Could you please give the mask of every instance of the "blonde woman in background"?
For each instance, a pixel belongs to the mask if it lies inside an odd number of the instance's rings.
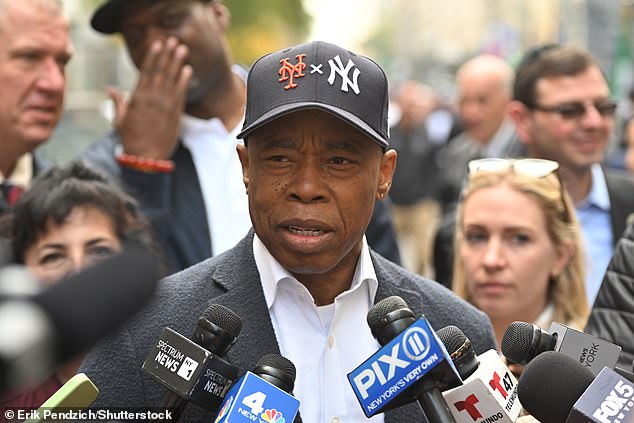
[[[506,328],[514,321],[532,322],[547,330],[553,320],[581,330],[588,314],[584,280],[584,267],[580,230],[570,198],[564,193],[557,174],[558,164],[552,161],[537,159],[512,160],[492,158],[469,162],[469,177],[458,209],[455,251],[453,289],[458,295],[474,304],[488,315],[492,323],[499,347]]]

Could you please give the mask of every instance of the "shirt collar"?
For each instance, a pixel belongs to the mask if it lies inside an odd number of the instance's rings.
[[[287,271],[270,253],[255,233],[253,241],[253,249],[255,261],[259,272],[262,286],[267,306],[270,310],[274,303],[280,282],[285,281],[291,281],[297,284],[301,284],[298,280]],[[363,286],[364,282],[367,286],[369,298],[369,305],[373,304],[378,287],[378,282],[369,251],[367,241],[364,234],[362,242],[362,249],[361,253],[350,288],[336,297],[339,298]]]
[[[604,173],[599,163],[594,163],[591,168],[592,178],[592,186],[586,198],[578,208],[585,206],[595,206],[605,211],[610,211],[610,200]]]
[[[33,177],[33,162],[31,153],[24,153],[16,162],[13,172],[9,175],[4,175],[0,171],[0,183],[7,181],[22,188],[27,188],[30,184]]]

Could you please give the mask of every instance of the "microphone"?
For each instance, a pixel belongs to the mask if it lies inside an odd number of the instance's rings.
[[[219,304],[211,304],[198,320],[191,340],[166,327],[148,355],[142,366],[144,371],[168,388],[168,392],[164,395],[160,407],[173,411],[171,421],[177,421],[182,414],[189,401],[204,408],[215,412],[221,403],[237,376],[239,369],[221,358],[234,344],[242,326],[239,316],[226,307]]]
[[[546,351],[557,351],[575,359],[596,375],[606,366],[614,369],[620,355],[621,347],[606,341],[555,322],[551,325],[548,333],[535,324],[524,322],[513,322],[506,330],[502,340],[502,352],[512,362],[525,365],[538,355]]]
[[[417,319],[404,300],[396,295],[385,299],[372,306],[367,315],[367,320],[373,335],[382,346],[376,353],[347,375],[350,384],[367,417],[413,401],[418,402],[429,421],[455,422],[447,404],[441,394],[441,390],[456,387],[462,383],[449,355],[426,319],[422,316]]]
[[[73,410],[88,408],[97,398],[99,391],[90,379],[83,373],[79,373],[72,377],[36,410],[28,413],[28,417],[23,423],[39,423],[51,420],[52,414],[57,412],[64,413]]]
[[[269,354],[262,357],[251,372],[247,372],[230,390],[216,418],[214,423],[235,423],[246,422],[251,423],[255,421],[276,423],[293,422],[299,408],[299,401],[292,395],[296,374],[296,369],[292,362],[279,354]]]
[[[444,392],[443,396],[449,405],[452,413],[458,423],[472,423],[476,421],[508,423],[513,423],[519,417],[522,407],[517,397],[517,380],[502,361],[496,350],[489,350],[477,357],[470,341],[457,326],[449,326],[439,330],[437,334],[445,345],[463,381],[463,385]]]
[[[541,354],[529,363],[524,370],[519,383],[518,393],[524,407],[542,423],[634,423],[634,385],[612,370],[606,367],[595,377],[592,371],[571,357],[556,351],[548,351]]]
[[[57,366],[90,347],[131,316],[146,303],[154,291],[159,277],[158,265],[155,259],[147,253],[137,249],[130,249],[63,279],[42,292],[13,295],[0,295],[0,391],[21,389],[26,386],[38,383],[53,372]],[[27,274],[15,272],[13,284],[32,283]]]
[[[477,370],[479,363],[475,351],[471,342],[459,328],[453,325],[449,325],[438,330],[437,334],[439,338],[445,346],[460,376],[463,381],[473,374]]]

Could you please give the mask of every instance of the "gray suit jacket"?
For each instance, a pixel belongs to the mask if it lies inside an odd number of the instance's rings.
[[[266,354],[280,352],[268,312],[252,250],[253,232],[251,231],[235,248],[162,280],[156,293],[148,305],[118,331],[89,352],[80,370],[88,375],[100,391],[95,407],[157,407],[166,390],[156,381],[142,372],[141,365],[164,328],[169,327],[189,338],[192,333],[197,320],[210,304],[217,303],[227,306],[241,317],[243,325],[239,338],[226,357],[233,364],[244,370],[252,369],[259,358]],[[424,313],[433,327],[440,328],[450,324],[460,327],[474,344],[478,353],[497,347],[489,320],[485,315],[438,284],[415,275],[372,252],[371,253],[379,283],[375,302],[394,294],[401,296],[416,313]],[[406,422],[423,421],[423,414],[415,403],[386,413],[386,422]],[[190,403],[183,416],[183,422],[211,422],[212,414]],[[359,325],[367,325],[365,316],[359,316]]]

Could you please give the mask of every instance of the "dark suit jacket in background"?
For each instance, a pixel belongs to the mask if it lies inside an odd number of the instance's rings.
[[[628,172],[610,169],[604,169],[604,171],[611,207],[610,213],[613,239],[613,243],[615,246],[625,231],[627,218],[629,214],[634,212],[634,179]]]
[[[614,255],[609,264],[593,306],[584,332],[588,333],[621,346],[622,350],[619,357],[618,366],[629,371],[634,365],[634,221],[624,233],[617,244]]]
[[[86,373],[101,392],[94,407],[158,407],[165,390],[158,382],[142,372],[140,366],[166,326],[188,337],[192,334],[197,320],[209,305],[215,303],[225,305],[241,317],[243,325],[237,341],[227,355],[228,361],[245,371],[253,368],[257,360],[267,353],[280,353],[273,329],[252,250],[253,234],[252,230],[236,247],[222,254],[162,280],[151,302],[135,317],[114,334],[89,352],[80,370]],[[441,286],[411,273],[370,251],[379,284],[375,302],[393,295],[400,295],[417,314],[424,313],[434,328],[439,328],[452,324],[459,326],[473,343],[478,353],[497,347],[488,317]],[[416,403],[386,413],[386,422],[424,422],[422,413]],[[188,405],[182,421],[193,422],[213,421],[211,413],[193,405]],[[359,325],[366,325],[365,315],[359,319]]]

